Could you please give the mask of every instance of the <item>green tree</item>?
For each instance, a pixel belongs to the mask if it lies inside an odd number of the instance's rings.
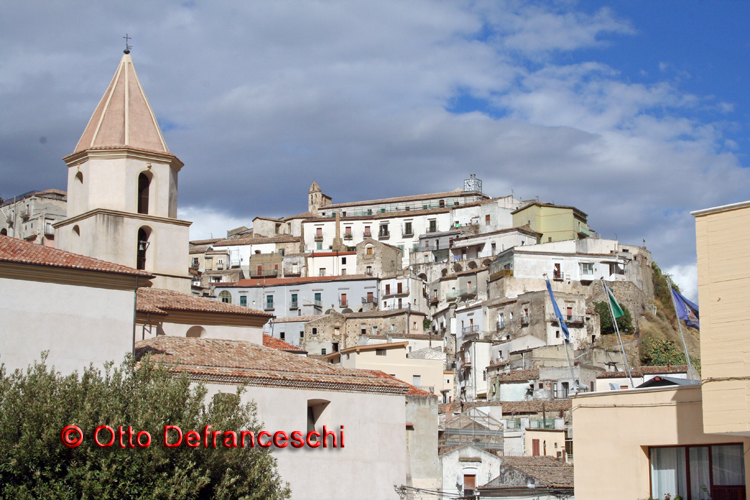
[[[289,498],[289,488],[277,474],[275,459],[263,448],[225,448],[218,439],[218,448],[187,448],[185,444],[171,449],[163,445],[164,425],[179,426],[185,434],[190,430],[201,431],[208,423],[215,430],[240,430],[261,431],[253,404],[240,404],[240,393],[218,397],[206,405],[206,390],[201,385],[193,386],[186,375],[178,376],[146,359],[137,364],[128,356],[120,367],[107,366],[103,372],[92,367],[65,377],[47,368],[43,359],[25,372],[18,370],[8,376],[4,366],[0,366],[0,498],[13,499],[51,498],[68,499],[273,499]],[[134,431],[148,431],[152,439],[150,447],[120,448],[118,440],[110,447],[98,447],[94,441],[94,431],[101,424],[114,428],[132,426]],[[83,443],[70,449],[61,443],[61,430],[68,425],[76,425],[82,430]],[[108,441],[110,434],[102,430],[99,441]]]
[[[615,332],[614,324],[612,320],[612,316],[607,302],[599,302],[595,304],[595,312],[600,316],[600,326],[601,334],[614,334]],[[634,333],[634,328],[631,314],[627,308],[621,304],[619,305],[623,310],[624,315],[618,318],[617,319],[617,325],[621,333],[626,334]]]

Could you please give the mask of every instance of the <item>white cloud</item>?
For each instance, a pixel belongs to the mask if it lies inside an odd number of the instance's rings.
[[[191,240],[197,240],[215,238],[226,238],[227,230],[234,229],[243,226],[252,227],[252,222],[244,218],[237,218],[226,212],[213,208],[207,208],[192,206],[178,208],[178,219],[187,220],[192,222],[189,232]]]
[[[697,264],[692,264],[669,266],[665,271],[665,273],[670,275],[673,282],[678,285],[683,295],[693,302],[698,303],[698,289]]]
[[[0,124],[0,172],[4,196],[45,187],[65,188],[65,167],[59,158],[71,152],[114,72],[122,43],[111,33],[130,32],[137,72],[158,118],[177,125],[164,133],[171,150],[186,163],[180,174],[180,216],[193,221],[191,239],[225,235],[227,229],[250,224],[255,215],[274,216],[305,212],[307,188],[314,179],[336,202],[455,189],[469,173],[477,173],[491,195],[515,194],[575,205],[590,215],[590,224],[606,236],[637,244],[644,238],[661,266],[689,265],[695,261],[694,223],[688,211],[746,199],[750,176],[735,156],[736,143],[722,136],[728,123],[711,123],[690,114],[709,99],[681,91],[678,71],[666,60],[650,83],[632,83],[615,68],[594,59],[576,63],[564,55],[581,48],[605,48],[607,34],[637,34],[635,28],[607,8],[585,15],[571,2],[480,1],[471,3],[418,0],[407,2],[228,2],[224,3],[106,2],[94,9],[74,1],[49,5],[41,13],[29,2],[9,6],[0,18],[1,55],[0,100],[5,119]],[[494,118],[480,112],[458,115],[445,110],[464,95],[489,101]],[[729,113],[731,106],[721,102],[719,109]]]

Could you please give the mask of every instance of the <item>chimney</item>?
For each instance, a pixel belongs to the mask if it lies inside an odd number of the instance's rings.
[[[335,219],[335,236],[332,247],[332,250],[336,252],[343,251],[344,247],[340,232],[340,216],[339,212],[336,212]]]

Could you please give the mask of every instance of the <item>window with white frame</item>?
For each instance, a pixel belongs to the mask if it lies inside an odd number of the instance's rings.
[[[580,263],[580,271],[581,275],[593,275],[594,273],[594,264],[592,263]]]

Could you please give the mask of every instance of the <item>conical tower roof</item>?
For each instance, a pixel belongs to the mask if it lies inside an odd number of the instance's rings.
[[[108,88],[94,112],[73,153],[89,149],[101,149],[117,147],[129,147],[170,154],[155,116],[150,106],[136,74],[130,54],[126,53],[122,58],[115,74]]]

